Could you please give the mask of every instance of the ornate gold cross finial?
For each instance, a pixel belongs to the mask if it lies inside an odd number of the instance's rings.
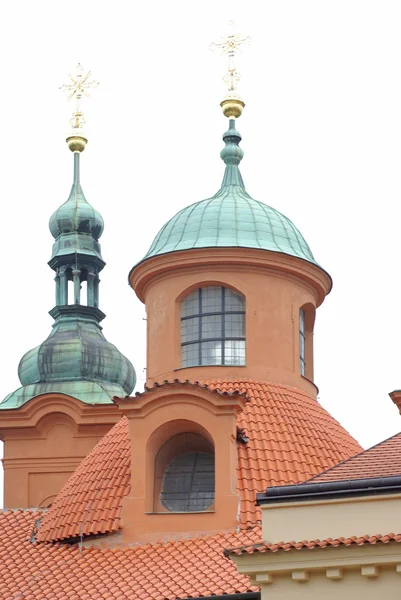
[[[70,122],[71,125],[74,130],[81,130],[85,122],[84,116],[81,107],[81,100],[83,96],[88,97],[87,89],[97,87],[98,81],[90,80],[91,74],[89,70],[85,76],[80,62],[76,67],[76,71],[74,75],[69,74],[71,83],[62,85],[59,89],[68,93],[68,101],[75,97],[76,101],[76,109]]]
[[[235,25],[234,21],[229,21],[230,31],[229,35],[225,38],[222,37],[222,41],[219,43],[213,43],[208,47],[213,51],[220,48],[222,54],[228,54],[228,69],[227,74],[222,78],[228,87],[229,94],[232,95],[235,91],[240,80],[240,75],[236,69],[235,60],[236,53],[241,50],[241,46],[250,43],[251,39],[249,36],[244,37],[234,32]]]

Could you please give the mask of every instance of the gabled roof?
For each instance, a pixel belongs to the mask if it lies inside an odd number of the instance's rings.
[[[235,566],[223,553],[225,547],[257,543],[260,536],[260,530],[175,541],[169,543],[113,549],[95,547],[81,548],[77,545],[33,543],[36,520],[43,518],[43,512],[30,510],[24,511],[0,511],[0,598],[11,599],[47,600],[51,598],[63,600],[139,600],[174,600],[182,598],[239,593],[256,590],[250,583],[248,577],[239,574]]]
[[[340,481],[401,476],[401,432],[391,437],[366,450],[361,452],[350,458],[309,479],[306,483],[317,483],[333,481]]]
[[[255,504],[256,493],[265,490],[267,486],[299,483],[359,451],[360,446],[318,402],[302,391],[286,386],[257,381],[240,379],[229,381],[207,381],[198,383],[218,392],[232,394],[238,393],[245,394],[248,400],[243,412],[238,415],[237,426],[245,432],[248,442],[238,444],[237,488],[241,499],[240,514],[240,524],[243,529],[253,527],[260,522],[260,509]],[[123,497],[129,493],[131,466],[130,445],[127,420],[123,417],[97,445],[69,479],[44,518],[37,536],[38,541],[55,541],[89,535],[108,533],[119,530]]]

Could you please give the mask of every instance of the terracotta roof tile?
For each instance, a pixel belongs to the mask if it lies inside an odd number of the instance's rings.
[[[58,495],[51,508],[51,513],[46,515],[38,533],[38,540],[59,539],[115,531],[119,528],[122,499],[129,491],[130,453],[130,446],[128,432],[128,423],[126,418],[122,418],[100,441],[76,470]]]
[[[401,534],[390,533],[385,535],[379,534],[374,535],[354,536],[346,538],[342,537],[333,539],[329,538],[322,540],[303,541],[297,542],[293,541],[287,542],[279,542],[274,544],[266,543],[259,543],[225,550],[225,556],[236,555],[271,552],[309,549],[324,548],[331,547],[373,544],[380,543],[401,542]]]
[[[227,545],[250,544],[257,542],[260,536],[258,527],[253,532],[231,533],[187,540],[172,541],[168,543],[115,549],[87,548],[57,544],[33,544],[30,540],[35,520],[42,517],[41,511],[7,511],[0,514],[0,558],[2,565],[0,572],[0,598],[16,597],[43,600],[54,597],[62,590],[62,596],[76,600],[84,598],[121,599],[121,593],[128,600],[169,600],[213,594],[226,594],[256,590],[245,576],[238,573],[234,564],[224,556],[223,550]]]
[[[309,479],[306,483],[316,483],[334,481],[341,481],[374,478],[383,478],[401,475],[401,432],[360,453]]]
[[[248,399],[244,411],[238,415],[237,426],[245,431],[249,442],[238,444],[237,486],[241,499],[240,521],[243,528],[251,527],[260,522],[260,508],[255,506],[256,493],[264,491],[267,486],[299,483],[361,450],[360,446],[318,402],[300,390],[285,386],[250,380],[235,380],[229,381],[211,380],[195,384],[223,394],[244,393]],[[123,417],[96,446],[67,482],[44,518],[37,535],[38,541],[54,541],[86,535],[111,532],[119,529],[122,498],[129,492],[130,470],[130,445],[127,420]],[[160,385],[176,385],[165,383]]]
[[[122,596],[127,600],[176,600],[185,598],[239,593],[256,591],[247,577],[239,573],[234,564],[224,555],[260,552],[271,552],[395,542],[401,542],[401,534],[371,535],[356,537],[271,544],[260,542],[260,527],[248,532],[229,533],[141,546],[114,549],[97,547],[81,548],[77,545],[32,543],[32,537],[36,521],[44,516],[41,511],[10,511],[0,511],[0,600],[23,598],[30,600],[46,600],[54,598],[77,600],[121,600]]]

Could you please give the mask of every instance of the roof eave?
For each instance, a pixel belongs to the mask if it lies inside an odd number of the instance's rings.
[[[284,503],[285,502],[298,502],[319,500],[368,496],[401,493],[401,475],[379,478],[368,478],[352,480],[333,481],[316,483],[308,483],[286,486],[276,486],[268,488],[265,493],[258,493],[256,501],[257,505]]]

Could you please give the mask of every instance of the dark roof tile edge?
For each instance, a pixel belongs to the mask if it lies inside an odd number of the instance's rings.
[[[384,543],[394,542],[401,543],[401,534],[388,533],[384,535],[380,534],[359,536],[353,536],[346,538],[342,537],[338,538],[328,538],[323,540],[315,539],[317,540],[295,542],[295,541],[271,543],[265,542],[233,548],[224,549],[224,555],[229,558],[233,555],[240,556],[244,554],[262,553],[271,552],[296,550],[322,548],[344,546]]]

